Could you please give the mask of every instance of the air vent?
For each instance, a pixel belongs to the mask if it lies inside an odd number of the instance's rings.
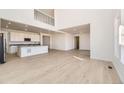
[[[112,66],[108,66],[108,69],[112,69]]]

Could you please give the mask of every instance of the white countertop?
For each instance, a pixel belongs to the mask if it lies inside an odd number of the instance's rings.
[[[17,46],[20,48],[27,48],[30,47],[28,48],[33,47],[45,47],[45,46],[39,45],[36,45],[32,46]],[[48,46],[46,46],[46,47],[47,47]]]
[[[25,42],[27,41],[10,41],[9,44],[39,44],[41,42],[37,41],[33,41],[27,42],[29,41]]]

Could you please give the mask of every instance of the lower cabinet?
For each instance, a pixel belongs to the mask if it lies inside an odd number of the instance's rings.
[[[14,54],[17,53],[17,48],[18,50],[17,46],[11,46],[10,45],[8,53],[9,52],[10,54]]]
[[[23,57],[35,55],[39,54],[48,53],[48,46],[33,46],[35,47],[31,46],[33,47],[20,47],[18,50],[18,56]]]

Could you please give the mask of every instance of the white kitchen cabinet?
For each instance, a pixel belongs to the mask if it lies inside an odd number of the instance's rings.
[[[14,54],[17,53],[17,46],[10,46],[9,48],[9,52],[10,54]]]
[[[24,41],[24,33],[20,33],[18,36],[18,39],[16,40],[20,41]]]
[[[26,33],[24,33],[24,38],[28,38],[30,36]]]
[[[15,41],[16,37],[16,33],[11,32],[10,35],[10,41]]]
[[[48,53],[48,46],[21,46],[23,47],[19,47],[18,52],[18,56],[23,57],[25,57],[35,55],[46,53]]]
[[[24,34],[23,33],[11,32],[10,33],[10,41],[24,41]]]
[[[36,34],[32,34],[34,35],[31,35],[31,40],[34,41],[40,41],[40,35]]]
[[[40,41],[40,35],[34,35],[34,41]]]
[[[30,34],[30,37],[32,41],[33,35],[34,34]]]
[[[36,33],[29,33],[23,32],[25,33],[21,32],[23,33],[19,32],[10,32],[10,41],[24,41],[24,38],[31,38],[31,41],[40,41],[40,35]]]

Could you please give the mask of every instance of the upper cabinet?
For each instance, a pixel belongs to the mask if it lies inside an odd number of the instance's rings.
[[[10,41],[23,41],[23,35],[20,33],[10,32]]]
[[[40,36],[36,34],[33,36],[32,42],[33,41],[40,41]]]
[[[10,32],[10,41],[24,41],[24,38],[31,38],[31,41],[35,41],[39,42],[40,40],[40,35],[37,33],[29,33],[15,32]]]

